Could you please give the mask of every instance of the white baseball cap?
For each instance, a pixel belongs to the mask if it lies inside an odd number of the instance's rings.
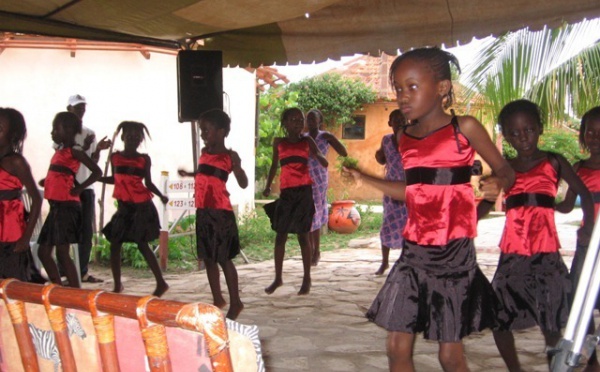
[[[76,94],[77,95],[70,96],[68,100],[68,105],[71,106],[75,106],[78,104],[82,104],[80,103],[86,104],[86,100],[85,99],[82,95]]]

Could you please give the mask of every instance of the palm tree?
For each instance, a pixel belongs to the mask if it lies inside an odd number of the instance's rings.
[[[526,98],[538,103],[544,112],[545,123],[556,125],[582,115],[586,111],[600,103],[600,44],[597,39],[600,34],[600,19],[593,19],[570,25],[566,24],[556,29],[544,28],[538,32],[525,29],[505,34],[486,43],[467,67],[463,79],[470,94],[478,93],[484,97],[484,109],[474,113],[482,119],[486,116],[495,118],[505,104],[515,99]]]

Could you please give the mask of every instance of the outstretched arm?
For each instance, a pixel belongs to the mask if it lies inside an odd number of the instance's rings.
[[[325,132],[324,136],[327,141],[332,147],[339,155],[344,157],[348,156],[348,154],[347,150],[343,144],[331,133],[329,132]]]
[[[167,197],[160,192],[160,191],[152,181],[151,174],[151,160],[149,156],[147,155],[142,155],[144,156],[146,160],[145,173],[145,179],[144,179],[146,187],[153,193],[158,196],[161,200],[163,204],[165,204],[169,201],[168,197]]]
[[[498,194],[501,189],[506,191],[511,187],[514,182],[515,177],[514,170],[502,156],[492,141],[482,124],[476,118],[469,116],[464,116],[459,118],[459,126],[461,131],[467,138],[475,150],[490,166],[494,174],[487,178],[485,186],[488,188],[494,187],[498,189]]]
[[[351,174],[357,182],[363,181],[368,184],[376,188],[393,199],[401,201],[405,201],[406,197],[405,191],[406,187],[406,181],[397,181],[385,180],[365,173],[358,169],[354,168],[348,168],[344,167],[343,171]]]

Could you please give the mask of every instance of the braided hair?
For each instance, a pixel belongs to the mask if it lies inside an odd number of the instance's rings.
[[[459,62],[456,56],[437,47],[425,47],[412,50],[402,54],[395,59],[392,64],[389,71],[389,81],[391,86],[395,87],[394,72],[401,62],[410,59],[420,61],[426,63],[432,72],[436,81],[448,80],[452,81],[451,66],[453,64],[458,71],[459,75],[461,71]],[[454,101],[454,91],[452,85],[444,100],[444,109],[450,108]]]
[[[147,128],[143,123],[132,121],[123,121],[118,125],[117,130],[117,134],[121,132],[124,132],[130,130],[140,131],[143,142],[145,139],[145,135],[146,133],[151,140],[151,137]]]

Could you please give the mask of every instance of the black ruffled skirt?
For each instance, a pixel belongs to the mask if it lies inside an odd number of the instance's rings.
[[[542,331],[557,332],[566,324],[569,312],[569,298],[571,290],[571,285],[566,266],[559,252],[553,253],[541,253],[530,256],[526,256],[515,254],[501,254],[492,285],[500,301],[500,307],[498,315],[499,330],[519,330],[528,328],[538,325]]]
[[[15,243],[0,243],[0,279],[14,278],[25,282],[30,281],[31,277],[30,267],[34,264],[32,262],[33,258],[30,250],[18,253],[14,253]]]
[[[42,228],[38,240],[39,245],[54,246],[64,244],[69,244],[77,243],[81,242],[82,212],[80,202],[66,201],[57,201],[49,200],[50,209]]]
[[[196,224],[197,250],[198,258],[204,260],[214,263],[223,263],[229,261],[239,254],[240,248],[238,229],[235,215],[233,211],[217,209],[199,208],[196,211]]]
[[[406,241],[400,257],[391,270],[383,286],[366,314],[368,319],[389,331],[412,333],[423,332],[424,338],[441,342],[457,342],[471,333],[496,326],[496,316],[497,302],[491,285],[477,265],[475,249],[472,238],[455,239],[444,246],[420,246],[412,242]]]
[[[149,242],[158,238],[160,233],[160,223],[158,213],[152,201],[142,202],[144,203],[131,203],[118,201],[118,207],[116,212],[108,223],[101,231],[109,242],[131,242],[135,243],[142,242]]]
[[[308,233],[311,228],[313,216],[315,212],[315,208],[312,193],[312,185],[288,188],[281,190],[280,198],[275,201],[265,205],[264,209],[270,220],[272,229],[279,233]]]

